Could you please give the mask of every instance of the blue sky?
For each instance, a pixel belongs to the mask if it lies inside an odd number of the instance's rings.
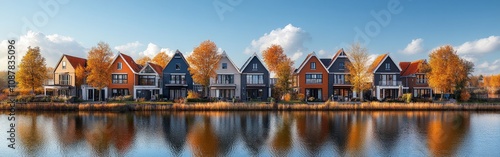
[[[500,73],[500,8],[500,1],[442,1],[406,0],[385,0],[381,1],[361,0],[322,1],[316,2],[292,0],[255,1],[245,0],[164,1],[158,2],[128,1],[102,1],[42,0],[32,1],[0,1],[0,18],[3,22],[0,26],[0,70],[6,70],[6,39],[16,39],[19,56],[25,55],[26,46],[40,46],[49,66],[54,66],[59,58],[64,53],[86,58],[86,52],[100,41],[108,42],[115,53],[119,51],[130,55],[136,59],[145,55],[152,56],[161,50],[172,53],[177,49],[188,55],[200,43],[205,40],[212,40],[231,57],[238,66],[242,66],[245,60],[254,52],[260,52],[271,44],[281,44],[285,49],[287,54],[295,60],[296,65],[300,64],[308,53],[314,52],[322,58],[329,58],[340,48],[347,49],[349,44],[357,40],[365,45],[372,56],[388,53],[397,61],[409,61],[428,58],[428,53],[439,45],[450,44],[456,48],[461,57],[474,62],[476,66],[475,74],[483,74]]]

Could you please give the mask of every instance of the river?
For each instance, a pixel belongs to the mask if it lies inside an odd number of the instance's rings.
[[[120,113],[85,112],[16,112],[16,139],[15,150],[8,147],[9,124],[7,112],[0,113],[0,136],[3,142],[0,148],[0,156],[500,156],[500,113],[474,112],[421,112],[309,112],[142,112]]]

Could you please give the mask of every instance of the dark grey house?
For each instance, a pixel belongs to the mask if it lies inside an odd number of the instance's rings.
[[[327,68],[329,73],[328,82],[328,95],[336,101],[344,101],[353,97],[352,85],[348,80],[347,80],[349,76],[349,72],[347,68],[347,64],[351,62],[343,49],[339,49],[332,59],[321,59],[324,64],[328,66]]]
[[[163,81],[164,85],[163,88],[163,92],[164,98],[168,98],[168,100],[174,100],[180,98],[185,98],[187,95],[187,91],[193,89],[193,81],[190,73],[188,70],[189,65],[187,61],[181,52],[178,49],[170,61],[163,70]]]
[[[269,71],[265,65],[264,65],[255,52],[245,63],[240,70],[241,72],[241,96],[243,101],[248,101],[252,100],[263,101],[267,100],[271,93],[271,89],[269,84],[270,76]]]
[[[373,84],[372,82],[373,88],[372,95],[375,96],[379,100],[387,98],[397,98],[402,95],[403,89],[408,89],[408,87],[403,87],[400,76],[401,70],[398,64],[396,64],[388,54],[384,54],[377,57],[369,68],[369,72],[373,73]]]

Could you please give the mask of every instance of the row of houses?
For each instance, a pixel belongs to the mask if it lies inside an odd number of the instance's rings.
[[[350,61],[345,51],[341,49],[331,58],[318,58],[314,52],[309,54],[299,67],[294,71],[293,86],[294,90],[305,95],[306,99],[312,97],[318,100],[324,100],[331,99],[339,101],[346,101],[356,97],[360,94],[364,94],[364,98],[375,98],[379,100],[383,100],[387,98],[397,98],[401,96],[405,93],[412,93],[413,97],[420,98],[432,98],[433,90],[429,87],[425,73],[421,73],[419,69],[421,64],[427,64],[425,60],[419,60],[411,62],[401,62],[397,65],[388,54],[384,54],[377,57],[369,67],[368,72],[374,75],[369,82],[372,87],[371,89],[362,93],[353,92],[352,85],[347,79],[350,75],[347,66]]]
[[[153,100],[161,97],[170,100],[186,97],[189,90],[198,91],[202,90],[201,86],[194,83],[188,68],[189,64],[181,52],[177,50],[165,68],[150,62],[143,66],[138,65],[131,57],[122,53],[118,53],[110,66],[111,74],[109,85],[100,91],[84,82],[80,87],[76,87],[76,67],[80,66],[85,67],[87,59],[67,55],[63,55],[54,69],[54,79],[53,84],[44,85],[44,91],[46,95],[60,95],[80,97],[84,100],[99,100],[99,92],[102,99],[121,96],[133,96],[134,99],[141,98],[148,100]],[[312,97],[316,100],[324,101],[330,99],[341,101],[348,100],[360,94],[352,91],[352,86],[348,81],[349,74],[346,66],[350,61],[342,48],[331,58],[318,58],[314,52],[309,54],[306,58],[294,72],[292,86],[295,92],[303,94],[306,99]],[[245,101],[254,100],[266,100],[271,94],[271,87],[275,79],[270,78],[270,72],[260,59],[255,52],[240,68],[223,52],[219,68],[216,72],[217,76],[210,80],[210,97],[230,100],[234,98]],[[412,62],[401,62],[397,65],[387,53],[377,57],[368,70],[373,73],[372,90],[362,93],[367,98],[375,97],[380,100],[387,98],[397,98],[403,93],[412,93],[415,97],[432,98],[432,89],[428,86],[425,73],[419,73],[419,64],[426,64],[425,59]]]
[[[80,97],[84,100],[99,100],[99,93],[103,99],[121,96],[133,96],[134,99],[143,98],[146,100],[153,100],[162,97],[169,100],[173,100],[186,97],[189,90],[198,91],[202,90],[201,86],[194,83],[188,68],[189,64],[182,53],[177,50],[168,64],[163,68],[160,66],[150,62],[143,66],[138,65],[130,56],[120,53],[114,58],[110,67],[111,73],[111,79],[108,86],[104,88],[99,92],[98,89],[88,85],[84,82],[80,87],[76,87],[76,68],[79,66],[85,67],[87,60],[83,58],[67,55],[63,55],[57,64],[54,69],[54,79],[53,83],[44,86],[44,95],[54,95],[75,96]],[[270,84],[269,71],[256,54],[250,57],[240,69],[223,51],[216,78],[210,79],[210,96],[215,98],[226,99],[230,99],[235,98],[243,100],[266,100],[270,95],[271,91]]]

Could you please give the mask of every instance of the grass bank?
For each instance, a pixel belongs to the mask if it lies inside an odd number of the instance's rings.
[[[313,104],[279,104],[257,103],[235,103],[225,102],[203,103],[191,103],[185,104],[173,103],[57,103],[45,102],[43,103],[18,103],[16,106],[16,110],[49,111],[116,111],[120,112],[127,111],[275,111],[273,110],[282,111],[500,111],[500,103],[473,103],[469,104],[443,103],[383,103],[378,102],[356,103],[342,103],[332,102]],[[10,105],[6,103],[1,103],[0,108],[2,110],[9,110],[11,109]]]

